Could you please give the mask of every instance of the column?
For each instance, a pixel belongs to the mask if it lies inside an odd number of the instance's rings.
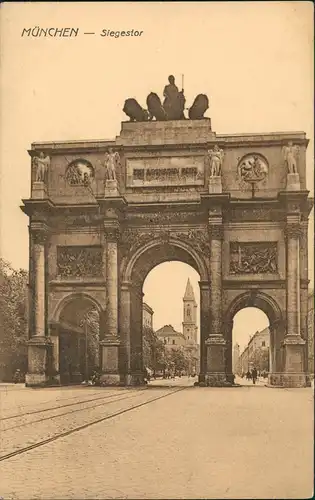
[[[210,280],[211,284],[210,295],[211,320],[210,335],[206,341],[207,349],[207,368],[206,381],[207,385],[222,385],[226,383],[225,350],[226,342],[223,335],[222,316],[222,250],[223,228],[222,223],[214,223],[209,219],[210,235],[211,240],[210,245]]]
[[[106,329],[104,337],[100,342],[101,356],[101,383],[104,385],[120,385],[119,362],[120,339],[118,333],[118,248],[119,228],[118,221],[105,221],[104,229],[106,237],[106,292],[107,296],[106,319]]]
[[[289,387],[302,387],[306,385],[306,376],[304,366],[304,358],[305,340],[301,338],[300,325],[300,288],[299,241],[301,234],[301,227],[299,223],[292,223],[288,222],[286,228],[287,258],[287,273],[286,277],[287,285],[287,331],[284,340],[284,353],[285,357],[284,368],[284,373],[281,379],[281,385]]]
[[[131,340],[130,336],[131,330],[131,282],[126,281],[121,284],[120,299],[120,304],[119,319],[121,339],[121,371],[124,376],[126,385],[131,385]]]
[[[233,320],[231,321],[225,321],[224,324],[224,335],[226,343],[225,348],[225,360],[226,372],[227,380],[233,383],[233,374],[236,375],[235,371],[233,371],[233,338],[232,334],[233,330]]]
[[[130,350],[131,377],[130,381],[131,385],[140,385],[144,384],[145,372],[144,374],[143,355],[143,341],[142,337],[143,333],[142,331],[143,311],[142,307],[143,301],[142,283],[137,281],[132,283],[131,302],[131,327]]]
[[[31,337],[28,342],[28,371],[26,375],[26,386],[39,386],[47,384],[51,375],[52,345],[49,339],[46,335],[46,289],[45,276],[46,250],[45,248],[48,230],[47,226],[43,223],[31,223],[30,229],[31,249],[30,259],[32,260],[30,281],[32,282],[33,323],[33,327],[30,333]]]
[[[200,290],[200,363],[199,384],[200,382],[204,383],[207,370],[207,349],[205,343],[209,335],[210,331],[210,282],[199,282]]]

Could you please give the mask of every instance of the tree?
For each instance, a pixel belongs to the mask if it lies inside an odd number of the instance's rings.
[[[143,326],[143,355],[144,365],[154,371],[154,373],[160,369],[163,369],[164,362],[164,358],[165,350],[163,342],[159,339],[153,329],[147,326]]]
[[[27,342],[28,338],[27,327],[27,315],[28,291],[28,272],[22,269],[14,270],[8,262],[0,258],[0,379],[7,381],[12,380],[14,372],[18,367],[24,374],[27,370]]]
[[[169,362],[169,364],[173,366],[175,373],[178,373],[187,372],[189,368],[190,362],[189,355],[185,350],[180,347],[176,347],[171,349],[168,354]]]
[[[268,372],[269,370],[269,348],[264,347],[259,347],[254,350],[250,360],[259,372],[264,371]]]

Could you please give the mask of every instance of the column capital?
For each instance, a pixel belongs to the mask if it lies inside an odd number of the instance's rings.
[[[224,234],[223,225],[221,224],[213,224],[212,222],[209,226],[210,235],[211,239],[219,240],[223,240]]]
[[[109,225],[105,225],[104,223],[104,231],[107,241],[112,242],[116,242],[119,240],[120,236],[120,229],[118,225],[112,225],[114,224]]]
[[[287,223],[285,227],[285,232],[286,238],[290,238],[299,239],[303,234],[303,228],[302,228],[300,223]]]
[[[37,243],[44,244],[47,239],[49,233],[49,229],[47,225],[45,223],[39,222],[31,222],[30,227],[29,225],[29,230],[34,242]]]

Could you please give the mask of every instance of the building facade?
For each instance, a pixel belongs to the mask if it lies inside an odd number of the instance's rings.
[[[260,331],[257,331],[250,339],[247,345],[242,353],[240,354],[237,367],[235,372],[240,375],[245,373],[250,370],[255,366],[258,371],[264,371],[269,372],[270,366],[270,331],[269,327],[268,327]]]
[[[172,325],[165,325],[159,329],[155,332],[157,336],[163,343],[165,347],[165,349],[170,349],[178,347],[182,347],[186,346],[186,340],[183,334],[183,333],[176,331]]]
[[[197,310],[197,303],[195,297],[193,288],[188,277],[185,292],[183,298],[183,320],[182,325],[183,331],[179,332],[174,329],[172,325],[164,325],[163,327],[156,331],[156,335],[164,343],[166,350],[177,348],[179,347],[185,350],[189,354],[190,364],[188,369],[189,373],[199,373],[200,363],[199,361],[200,357],[200,347],[198,341]]]
[[[144,302],[143,303],[143,327],[153,330],[153,316],[154,312],[152,308],[149,305]]]
[[[239,374],[239,370],[240,354],[240,347],[238,343],[236,343],[233,348],[233,374]]]

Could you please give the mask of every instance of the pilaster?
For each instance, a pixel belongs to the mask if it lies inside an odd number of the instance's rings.
[[[287,273],[286,277],[287,285],[287,331],[283,342],[284,350],[284,373],[280,375],[280,380],[276,381],[282,386],[293,387],[302,387],[306,386],[305,360],[305,340],[301,337],[300,298],[300,249],[299,245],[302,232],[302,228],[300,222],[300,215],[287,215],[287,223],[285,229],[287,249]]]
[[[31,337],[28,343],[28,371],[26,375],[26,385],[31,386],[44,385],[48,383],[50,378],[52,366],[52,343],[47,336],[46,325],[46,278],[45,266],[46,260],[46,243],[48,235],[48,228],[46,224],[42,222],[31,222],[30,227],[32,274],[31,278],[33,294],[33,323],[33,327],[30,333]]]
[[[226,384],[226,375],[225,350],[226,342],[223,335],[222,314],[222,242],[224,235],[222,221],[222,211],[221,207],[216,207],[209,210],[209,217],[208,221],[210,236],[210,281],[211,285],[210,292],[210,296],[211,318],[209,335],[205,343],[207,352],[206,375],[206,384],[210,386],[216,386]]]
[[[106,319],[106,328],[102,335],[102,340],[100,341],[101,361],[101,384],[106,385],[120,385],[119,361],[120,341],[120,337],[118,331],[118,242],[120,234],[119,221],[115,210],[108,210],[105,215],[104,226],[104,234],[106,242],[106,278],[107,296]]]

